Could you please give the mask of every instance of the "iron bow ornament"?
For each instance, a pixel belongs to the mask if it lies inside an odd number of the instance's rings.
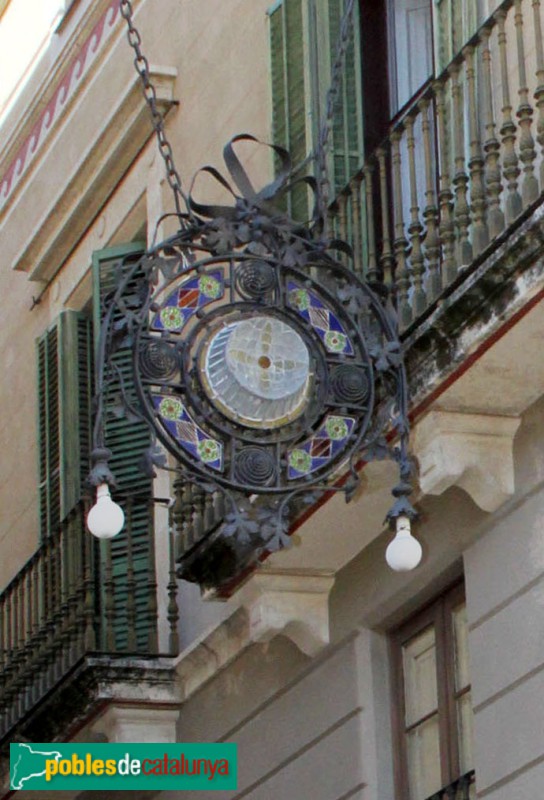
[[[258,141],[246,134],[235,137],[223,150],[229,181],[213,167],[202,168],[233,196],[232,205],[204,205],[189,195],[178,233],[147,252],[138,262],[127,263],[119,272],[118,283],[104,310],[98,398],[106,390],[118,342],[130,343],[133,353],[133,374],[124,378],[123,398],[138,396],[137,407],[127,400],[128,412],[146,418],[155,439],[145,460],[149,467],[167,465],[158,441],[169,453],[181,480],[224,495],[225,521],[217,535],[233,547],[257,553],[276,550],[288,544],[290,523],[302,503],[313,503],[323,491],[342,491],[350,501],[359,480],[357,465],[362,461],[392,457],[399,463],[400,481],[392,491],[396,499],[387,519],[403,536],[416,513],[409,501],[411,465],[408,455],[407,383],[393,306],[357,278],[350,266],[352,252],[345,242],[325,238],[317,185],[312,178],[302,178],[317,201],[313,217],[307,224],[296,223],[280,210],[282,196],[292,189],[288,152],[271,144],[280,167],[275,181],[256,192],[236,153],[237,142]],[[90,480],[94,485],[113,484],[103,443],[102,424],[96,424],[95,465]]]

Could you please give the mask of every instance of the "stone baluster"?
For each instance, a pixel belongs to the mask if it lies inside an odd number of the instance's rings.
[[[225,496],[221,490],[214,495],[214,510],[215,518],[218,522],[224,519],[225,515]]]
[[[407,255],[408,243],[405,236],[403,213],[402,182],[402,165],[400,149],[400,143],[402,136],[402,130],[398,127],[390,136],[391,145],[393,180],[394,233],[394,246],[396,266],[395,277],[397,292],[397,303],[400,328],[406,327],[411,321],[411,311],[408,299],[408,295],[410,287],[410,274],[407,262]]]
[[[473,256],[478,255],[489,243],[489,232],[487,224],[487,207],[486,190],[484,182],[484,160],[482,151],[478,117],[478,106],[476,92],[475,48],[472,44],[462,50],[465,58],[467,82],[469,131],[470,149],[469,160],[471,207],[473,224],[472,231]]]
[[[192,487],[192,525],[193,531],[192,533],[194,542],[198,541],[202,536],[204,532],[204,493],[200,486],[195,483]]]
[[[332,203],[328,208],[325,217],[325,226],[324,235],[327,237],[333,238],[337,236],[337,217],[338,209],[336,203]]]
[[[156,559],[156,551],[155,534],[153,520],[154,511],[153,500],[149,502],[149,511],[148,515],[149,523],[149,538],[147,594],[148,626],[148,649],[149,653],[154,654],[158,652],[158,613],[157,590]]]
[[[131,498],[128,498],[126,508],[126,523],[125,527],[126,533],[127,563],[126,579],[127,597],[126,605],[127,621],[127,648],[129,652],[135,652],[137,648],[136,623],[136,583],[134,565],[133,513],[133,502]]]
[[[519,163],[515,147],[516,135],[516,127],[512,117],[512,107],[510,98],[506,33],[505,29],[506,11],[502,8],[496,12],[495,17],[498,27],[498,38],[501,68],[502,105],[502,113],[503,117],[500,132],[502,138],[503,154],[503,173],[507,183],[507,192],[505,204],[505,212],[506,222],[510,223],[518,217],[522,210],[522,200],[518,190],[518,178],[520,174]]]
[[[538,182],[534,172],[534,164],[536,157],[535,143],[532,134],[532,125],[533,109],[529,101],[529,93],[527,84],[526,63],[523,30],[522,0],[515,0],[515,20],[517,47],[519,80],[519,104],[516,114],[519,120],[520,133],[519,146],[520,159],[523,165],[522,194],[523,203],[525,207],[531,204],[538,198],[539,192]]]
[[[368,246],[368,265],[366,278],[371,285],[376,284],[380,279],[377,257],[375,229],[374,199],[373,194],[373,167],[370,165],[365,165],[364,170],[364,185],[366,212],[366,230]]]
[[[492,240],[499,235],[504,228],[505,221],[500,201],[502,190],[500,162],[500,144],[496,136],[496,127],[493,109],[493,97],[490,40],[491,29],[483,26],[480,36],[482,44],[482,76],[483,112],[485,132],[484,150],[485,154],[485,170],[488,204],[488,220],[489,234]]]
[[[206,492],[204,496],[203,525],[205,534],[215,527],[216,521],[214,511],[214,496],[212,492]]]
[[[347,210],[348,200],[348,195],[343,191],[337,199],[338,213],[338,234],[340,239],[344,241],[348,241],[348,214]],[[346,262],[346,256],[343,254],[336,254],[342,262]]]
[[[382,232],[381,261],[381,267],[383,282],[389,291],[393,286],[393,275],[394,259],[391,242],[389,217],[388,190],[387,186],[388,180],[387,171],[386,152],[384,148],[380,148],[376,151],[379,167],[380,193]]]
[[[533,13],[536,59],[536,64],[537,68],[536,72],[537,86],[534,95],[538,111],[537,128],[537,133],[536,137],[541,149],[540,172],[540,189],[544,192],[544,50],[542,33],[541,14],[540,10],[541,0],[533,0],[532,5]]]
[[[435,85],[437,120],[438,124],[439,158],[440,169],[439,184],[439,193],[440,215],[439,232],[443,250],[443,266],[442,283],[444,287],[453,281],[457,273],[455,257],[455,231],[453,215],[453,196],[450,185],[450,160],[447,113],[444,82],[438,80]]]
[[[457,233],[457,261],[459,267],[469,265],[472,260],[472,247],[469,239],[470,211],[467,200],[469,178],[465,170],[464,141],[464,122],[463,93],[460,81],[460,65],[454,62],[448,70],[452,83],[454,134],[455,143],[454,150],[454,173],[453,182],[455,189],[455,199],[454,216]]]
[[[419,212],[416,159],[414,130],[415,116],[409,115],[405,121],[409,167],[410,189],[410,221],[408,230],[411,246],[411,264],[414,290],[412,300],[412,311],[415,318],[425,311],[427,304],[427,297],[423,286],[424,266],[424,258],[422,248],[422,239],[423,227],[420,221]]]
[[[430,101],[424,98],[419,104],[422,123],[423,149],[425,168],[425,207],[423,211],[423,216],[426,230],[424,242],[426,259],[428,264],[428,277],[427,292],[428,298],[431,302],[438,297],[442,288],[440,270],[440,249],[438,209],[435,188],[436,175],[433,154],[433,145],[429,115]]]
[[[179,653],[180,643],[178,627],[179,619],[178,590],[174,544],[174,523],[172,518],[168,533],[169,547],[169,580],[167,589],[168,593],[168,602],[167,615],[169,626],[169,651],[171,655],[175,656]]]
[[[181,523],[179,529],[180,535],[178,545],[180,555],[193,545],[195,540],[192,518],[193,503],[192,484],[185,482],[179,481],[183,488],[181,495]]]
[[[358,173],[352,180],[350,184],[352,203],[352,214],[351,216],[352,222],[351,226],[352,230],[352,243],[354,255],[353,265],[355,273],[359,278],[364,278],[362,258],[363,248],[362,225],[361,202],[361,195],[362,173]]]

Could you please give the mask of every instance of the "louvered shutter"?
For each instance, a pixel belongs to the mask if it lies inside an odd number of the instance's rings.
[[[135,585],[136,635],[138,649],[146,649],[150,623],[147,610],[149,586],[150,542],[150,533],[152,522],[152,481],[139,469],[139,462],[150,441],[150,434],[146,424],[115,415],[112,411],[118,401],[121,390],[121,379],[112,379],[105,398],[105,444],[113,452],[109,465],[117,481],[117,492],[120,497],[128,495],[132,496],[132,549]],[[131,268],[131,264],[143,253],[146,246],[138,242],[129,245],[106,249],[93,253],[94,312],[95,343],[98,344],[103,303],[113,290],[120,270]],[[114,632],[116,649],[121,650],[127,647],[128,636],[126,620],[127,586],[127,537],[126,526],[120,535],[111,540],[111,547],[115,616]],[[132,380],[132,349],[128,346],[118,350],[112,359],[120,374],[126,381],[126,395],[129,401],[136,401]],[[101,568],[105,574],[105,548],[110,545],[104,545],[101,557]],[[134,275],[132,290],[137,290],[139,275]]]
[[[346,50],[340,85],[334,108],[329,144],[330,151],[328,165],[331,188],[334,194],[342,190],[364,161],[360,27],[358,3],[354,4],[349,43]],[[326,95],[331,85],[333,67],[336,57],[342,20],[348,0],[316,0],[316,22],[315,45],[313,51],[314,71],[318,77],[316,90],[318,95],[315,101],[316,113],[316,134],[326,108]]]
[[[38,377],[38,425],[40,528],[42,540],[57,531],[61,522],[80,500],[89,465],[91,413],[90,409],[92,372],[91,323],[85,316],[73,311],[64,311],[37,343]]]
[[[306,173],[303,164],[308,154],[310,145],[307,134],[308,105],[306,96],[305,79],[306,62],[304,45],[305,37],[302,0],[283,0],[269,10],[270,26],[271,77],[272,99],[272,133],[274,143],[289,150],[294,168],[294,177],[299,177]],[[308,217],[308,193],[305,184],[300,184],[293,189],[287,201],[287,210],[294,219],[305,221]]]

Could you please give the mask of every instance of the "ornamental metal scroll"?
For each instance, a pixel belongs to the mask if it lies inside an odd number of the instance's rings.
[[[416,516],[409,501],[411,464],[407,454],[408,421],[406,379],[394,310],[350,270],[351,248],[344,242],[324,239],[318,204],[310,223],[296,223],[279,210],[282,197],[289,190],[290,158],[284,149],[273,147],[282,166],[276,181],[256,192],[234,150],[235,143],[255,139],[245,134],[230,141],[223,152],[231,181],[209,166],[203,169],[233,195],[232,206],[204,205],[189,195],[188,211],[177,234],[149,250],[141,260],[120,270],[118,283],[105,318],[103,341],[109,342],[100,369],[107,375],[116,342],[129,341],[133,350],[133,373],[122,397],[137,395],[139,408],[127,402],[128,412],[146,418],[156,440],[144,460],[148,467],[167,465],[157,441],[169,452],[181,477],[207,491],[224,493],[226,513],[220,535],[250,546],[253,552],[276,550],[288,544],[293,511],[303,503],[313,503],[323,491],[342,491],[350,501],[359,480],[357,463],[392,456],[399,464],[401,479],[393,491],[396,500],[387,518]],[[104,443],[94,442],[100,459],[90,480],[94,485],[104,480]],[[349,477],[339,486],[337,479],[346,470]],[[308,189],[315,192],[315,184],[308,178]],[[388,437],[398,442],[391,448]]]

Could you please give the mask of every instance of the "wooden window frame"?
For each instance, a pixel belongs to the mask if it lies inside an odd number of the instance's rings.
[[[402,649],[406,643],[432,625],[435,629],[436,645],[438,708],[441,781],[443,787],[448,786],[460,777],[460,767],[458,733],[458,723],[456,701],[472,688],[470,683],[458,692],[455,686],[455,647],[453,627],[451,623],[453,610],[466,600],[463,582],[456,582],[390,634],[390,653],[392,673],[392,720],[394,751],[394,778],[397,800],[407,800],[409,789],[409,782],[406,741],[404,675]]]

